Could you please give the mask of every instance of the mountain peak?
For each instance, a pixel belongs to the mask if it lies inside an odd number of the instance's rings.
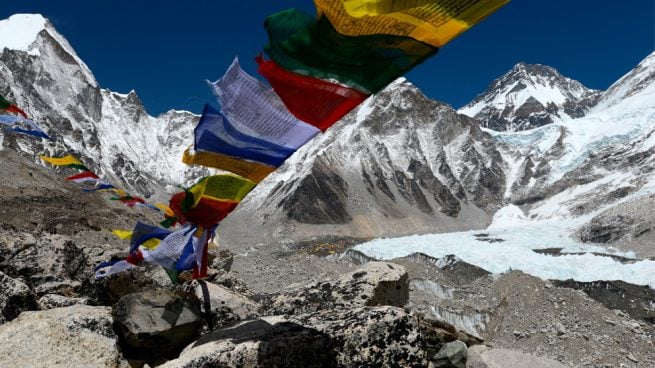
[[[566,77],[550,66],[519,62],[508,72],[490,84],[489,88],[470,103],[459,110],[460,113],[482,120],[484,126],[495,130],[506,131],[512,131],[525,130],[555,122],[583,116],[597,101],[600,92],[587,88],[579,82]]]
[[[33,55],[38,55],[38,49],[31,48],[37,37],[40,32],[45,29],[48,20],[39,14],[16,14],[4,20],[0,20],[0,51],[6,48],[13,50],[25,51]]]

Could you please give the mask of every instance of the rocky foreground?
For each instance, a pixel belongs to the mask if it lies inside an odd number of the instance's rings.
[[[0,151],[0,162],[4,175],[0,177],[0,367],[457,367],[651,367],[655,365],[654,291],[646,287],[616,282],[585,283],[544,281],[515,271],[496,276],[453,257],[435,259],[420,253],[387,262],[378,262],[350,249],[351,242],[338,240],[294,246],[225,244],[214,250],[211,278],[172,285],[162,268],[145,267],[96,281],[92,268],[100,261],[123,255],[127,245],[113,238],[107,230],[132,227],[138,219],[146,221],[151,214],[117,205],[97,194],[82,194],[76,186],[67,184],[47,169],[6,151]]]

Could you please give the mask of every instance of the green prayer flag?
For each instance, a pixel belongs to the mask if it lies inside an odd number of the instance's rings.
[[[279,65],[288,70],[304,75],[325,79],[335,79],[341,83],[368,93],[377,92],[396,79],[437,52],[437,48],[408,37],[387,35],[345,36],[337,32],[326,17],[321,17],[317,20],[308,15],[293,9],[289,9],[268,17],[265,24],[269,37],[269,42],[265,48],[266,53]]]
[[[6,99],[1,95],[0,96],[0,110],[5,110],[9,108],[10,106],[14,105],[14,103]]]

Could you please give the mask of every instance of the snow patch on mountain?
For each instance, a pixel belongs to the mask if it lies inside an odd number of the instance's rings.
[[[46,28],[46,19],[40,15],[34,14],[16,14],[5,20],[0,20],[0,50],[5,48],[15,50],[24,51],[33,56],[39,56],[39,49],[31,47],[36,39],[37,35]]]
[[[636,95],[647,96],[652,99],[655,98],[653,95],[655,92],[655,51],[647,57],[634,69],[629,73],[624,76],[611,86],[603,94],[598,104],[593,110],[601,112],[619,103],[624,104],[636,97],[634,104],[639,105],[644,101]]]

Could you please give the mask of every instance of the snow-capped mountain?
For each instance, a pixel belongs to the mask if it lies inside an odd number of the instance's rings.
[[[228,239],[251,241],[294,239],[337,234],[359,237],[444,232],[486,228],[497,210],[510,203],[521,207],[530,221],[568,218],[567,230],[588,241],[648,239],[655,231],[655,218],[647,211],[641,211],[655,191],[655,159],[655,58],[653,54],[604,93],[592,91],[547,67],[519,64],[486,93],[458,113],[446,105],[426,98],[415,86],[401,78],[354,110],[335,126],[300,149],[281,168],[261,183],[220,226]],[[42,16],[20,14],[0,23],[0,92],[26,109],[57,141],[43,143],[16,135],[0,135],[3,148],[10,148],[32,155],[43,152],[57,154],[72,152],[110,181],[138,194],[163,193],[207,174],[203,169],[187,167],[179,160],[183,150],[192,142],[192,131],[198,117],[186,112],[173,110],[158,117],[148,115],[135,92],[120,94],[100,88],[90,71],[64,38]],[[501,132],[481,127],[492,123],[478,120],[482,116],[499,116],[515,130],[534,127],[527,131]]]
[[[92,73],[63,36],[58,33],[49,21],[40,15],[18,14],[0,22],[0,94],[14,101],[29,113],[32,118],[54,138],[54,142],[41,142],[16,135],[5,135],[1,147],[14,149],[34,156],[39,153],[55,155],[73,153],[103,178],[135,194],[149,195],[167,188],[171,191],[176,186],[198,177],[198,169],[192,169],[182,164],[180,158],[183,151],[192,141],[192,132],[198,117],[188,112],[172,110],[157,117],[148,115],[135,92],[120,94],[100,88]]]
[[[553,68],[547,66],[519,63],[505,75],[491,83],[487,91],[477,97],[470,103],[457,111],[462,114],[473,117],[481,121],[485,127],[499,131],[521,131],[553,123],[582,117],[590,108],[594,106],[600,95],[599,91],[588,89],[579,82],[563,76]]]
[[[371,236],[408,234],[478,228],[489,222],[491,216],[501,205],[505,188],[502,160],[491,135],[482,131],[476,120],[458,114],[449,106],[427,98],[412,84],[401,78],[367,101],[337,124],[302,148],[279,169],[256,188],[230,217],[224,221],[225,228],[256,227],[259,235],[266,234],[282,239],[320,235]]]
[[[434,257],[451,255],[495,273],[502,273],[509,269],[522,271],[544,279],[575,280],[581,281],[616,280],[655,287],[655,215],[652,210],[655,203],[655,52],[602,94],[597,105],[580,118],[561,121],[523,132],[498,132],[482,129],[493,135],[503,159],[503,167],[507,183],[505,197],[512,203],[496,212],[490,226],[483,230],[467,231],[375,240],[355,247],[369,256],[388,259],[406,256],[415,252],[422,252]],[[643,307],[652,311],[652,305]]]

